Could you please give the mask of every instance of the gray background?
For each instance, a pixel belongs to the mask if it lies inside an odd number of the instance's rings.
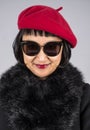
[[[71,27],[76,35],[78,40],[78,43],[75,49],[72,49],[72,56],[71,61],[74,66],[77,66],[82,73],[83,73],[85,81],[89,83],[90,83],[90,67],[89,69],[90,63],[90,0],[0,0],[0,75],[10,67],[16,63],[16,61],[13,54],[12,48],[12,44],[15,37],[18,31],[17,26],[17,18],[20,11],[21,13],[21,10],[29,6],[36,4],[42,4],[51,6],[55,8],[57,8],[61,6],[63,6],[63,10],[61,12],[69,23]]]

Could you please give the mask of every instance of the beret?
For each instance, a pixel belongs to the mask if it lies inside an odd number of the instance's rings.
[[[68,23],[65,19],[59,12],[62,8],[63,7],[56,9],[55,9],[51,7],[43,5],[34,5],[32,6],[31,6],[25,9],[19,14],[17,23],[18,25],[18,29],[33,29],[46,31],[51,33],[55,35],[60,37],[61,38],[66,40],[66,42],[67,40],[73,49],[76,46],[77,42],[77,40],[73,32]]]

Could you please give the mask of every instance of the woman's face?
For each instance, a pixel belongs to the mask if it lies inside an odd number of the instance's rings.
[[[23,51],[23,54],[24,62],[27,68],[34,74],[39,77],[43,79],[44,78],[45,78],[54,72],[60,63],[61,61],[62,51],[63,47],[62,45],[59,53],[59,54],[55,56],[48,56],[44,53],[43,48],[44,47],[41,47],[41,49],[39,53],[37,55],[33,56],[30,56],[26,55]],[[53,41],[57,41],[55,42],[60,41],[61,43],[62,39],[59,38],[54,36],[47,36],[49,37],[44,36],[36,35],[38,36],[32,35],[28,35],[30,34],[26,35],[24,34],[22,38],[22,41],[32,41],[36,42],[41,46],[44,46],[45,44],[45,43]]]

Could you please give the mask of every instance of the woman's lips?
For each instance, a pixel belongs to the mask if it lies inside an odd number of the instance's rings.
[[[51,64],[35,64],[37,68],[42,69],[48,68],[47,67]]]

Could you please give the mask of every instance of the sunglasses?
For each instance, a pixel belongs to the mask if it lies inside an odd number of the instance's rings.
[[[21,44],[22,49],[25,54],[29,56],[34,56],[38,54],[40,51],[42,47],[44,52],[47,56],[55,56],[59,54],[62,44],[61,40],[60,42],[58,41],[53,41],[47,42],[44,46],[40,46],[39,43],[38,43],[34,41],[22,41]]]

